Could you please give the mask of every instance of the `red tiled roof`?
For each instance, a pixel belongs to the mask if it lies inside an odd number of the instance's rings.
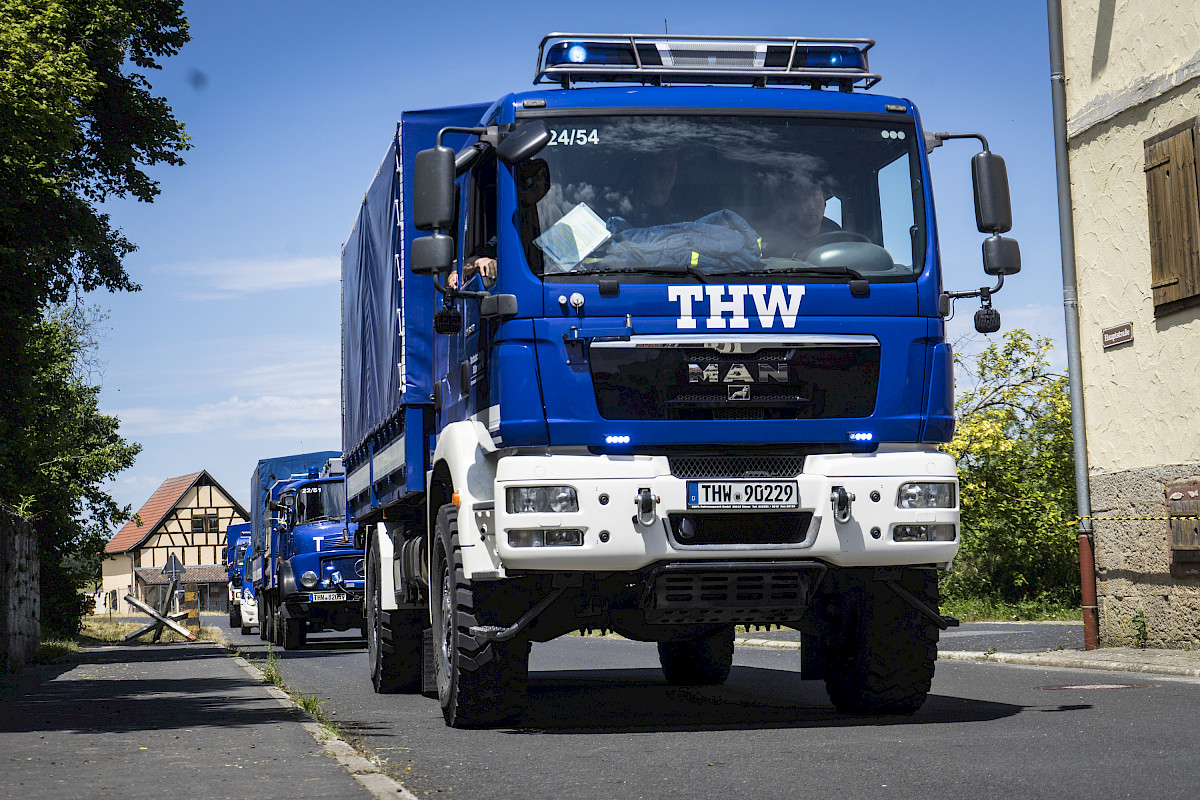
[[[217,565],[200,565],[198,566],[185,566],[185,571],[180,578],[180,584],[199,583],[227,583],[228,575],[225,567]],[[136,568],[135,572],[139,580],[146,585],[167,585],[169,580],[160,567],[152,567],[148,568]]]
[[[207,475],[206,471],[202,470],[187,475],[166,479],[136,513],[142,522],[139,527],[133,519],[129,521],[113,536],[104,549],[107,554],[115,554],[127,552],[141,545],[202,475]]]

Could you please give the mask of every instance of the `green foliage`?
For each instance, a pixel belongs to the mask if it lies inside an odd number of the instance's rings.
[[[91,289],[137,290],[121,261],[134,247],[98,208],[106,199],[129,196],[151,202],[159,189],[142,169],[158,163],[180,164],[189,139],[163,99],[152,96],[146,71],[159,68],[156,60],[175,54],[189,38],[181,0],[0,0],[0,369],[0,499],[33,521],[39,536],[43,627],[70,634],[78,631],[83,605],[76,589],[96,574],[103,545],[112,526],[127,514],[97,487],[130,464],[138,449],[117,436],[118,421],[97,411],[97,388],[84,379],[93,329],[84,315],[49,310]]]
[[[29,331],[29,356],[33,366],[26,389],[30,402],[10,445],[13,463],[26,465],[25,469],[0,472],[0,495],[15,499],[14,505],[37,531],[40,566],[42,623],[48,630],[77,634],[87,598],[76,590],[98,574],[105,544],[113,526],[129,517],[130,508],[120,508],[99,486],[132,464],[141,445],[127,443],[118,433],[119,421],[98,411],[99,388],[87,381],[87,367],[99,316],[60,310],[45,315]]]
[[[163,99],[152,96],[144,70],[157,69],[156,58],[174,55],[189,38],[180,0],[0,0],[0,188],[0,260],[11,285],[0,290],[19,296],[21,310],[66,301],[74,289],[136,290],[120,261],[134,247],[95,206],[110,196],[129,196],[151,202],[159,188],[140,168],[160,162],[182,164],[179,153],[189,147],[187,136]]]
[[[1135,644],[1138,648],[1145,649],[1148,643],[1149,633],[1145,613],[1143,609],[1139,609],[1134,615],[1131,621],[1131,626],[1133,630]]]
[[[1010,604],[1032,601],[1049,605],[1077,603],[1080,595],[1076,531],[1069,523],[1074,518],[1076,505],[1070,407],[1066,376],[1050,370],[1047,355],[1052,346],[1049,338],[1036,339],[1021,328],[1006,332],[1002,343],[992,343],[973,359],[959,359],[959,367],[973,384],[956,401],[957,428],[954,440],[945,448],[958,459],[962,510],[962,548],[952,571],[943,579],[942,592],[949,599],[989,598]]]

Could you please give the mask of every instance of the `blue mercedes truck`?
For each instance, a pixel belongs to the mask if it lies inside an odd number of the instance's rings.
[[[229,628],[242,628],[241,604],[245,555],[249,548],[251,524],[247,523],[229,524],[226,534],[226,557],[229,612]]]
[[[330,629],[361,631],[365,564],[361,550],[355,546],[355,526],[346,520],[345,477],[338,452],[324,452],[261,460],[251,481],[256,500],[252,516],[256,552],[262,553],[254,569],[253,589],[260,611],[258,618],[261,637],[288,650],[305,645],[308,634]]]
[[[435,691],[449,726],[493,725],[521,714],[531,646],[577,630],[604,629],[656,645],[669,684],[716,684],[729,675],[738,625],[781,625],[800,630],[802,677],[823,681],[834,707],[849,714],[907,714],[923,705],[934,671],[939,631],[956,622],[940,615],[937,577],[960,547],[956,462],[939,448],[953,436],[953,358],[944,323],[956,300],[978,298],[977,329],[1000,328],[992,296],[1019,266],[1004,164],[979,134],[927,133],[912,101],[869,91],[881,78],[867,66],[871,40],[559,33],[542,40],[533,88],[483,103],[404,112],[343,249],[343,433],[349,509],[366,549],[366,615],[371,678],[377,692]],[[945,290],[928,159],[939,144],[964,137],[981,145],[970,161],[988,287]]]

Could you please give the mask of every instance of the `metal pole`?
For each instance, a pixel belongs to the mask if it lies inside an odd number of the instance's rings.
[[[1065,73],[1063,49],[1061,0],[1047,0],[1054,137],[1056,163],[1064,306],[1077,501],[1078,529],[1085,650],[1094,650],[1098,645],[1098,626],[1094,539],[1091,511],[1083,398],[1078,305],[1072,211],[1072,202],[1066,127]]]

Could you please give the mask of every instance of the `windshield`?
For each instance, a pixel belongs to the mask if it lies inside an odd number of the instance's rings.
[[[300,525],[325,520],[341,520],[345,517],[346,494],[344,481],[331,481],[301,487],[297,492],[296,524]]]
[[[925,244],[923,195],[919,178],[917,140],[912,119],[850,122],[776,116],[580,116],[548,118],[552,141],[538,156],[516,167],[519,196],[518,222],[530,267],[540,276],[618,273],[718,275],[740,274],[774,281],[782,273],[861,277],[881,281],[913,280],[923,269]]]

